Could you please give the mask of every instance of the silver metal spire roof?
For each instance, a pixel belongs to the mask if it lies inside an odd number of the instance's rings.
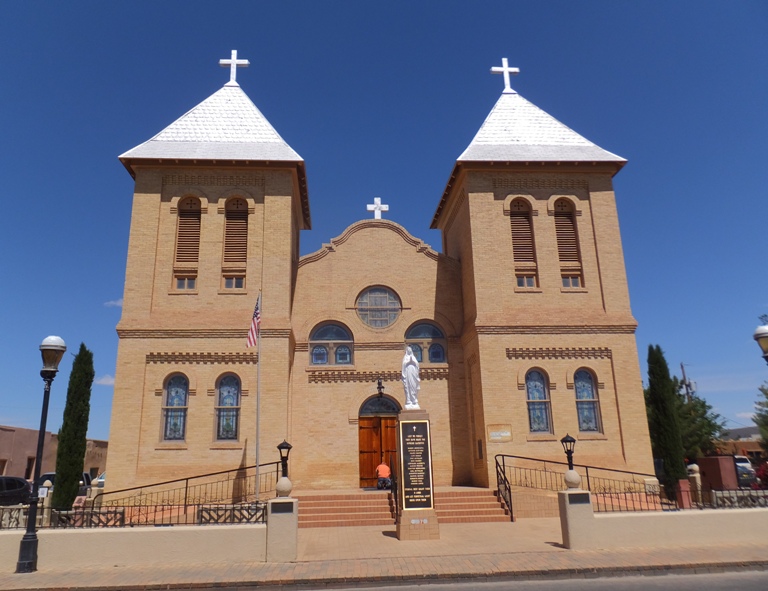
[[[480,161],[485,162],[497,161],[512,162],[610,162],[625,163],[624,159],[597,146],[527,100],[513,91],[505,91],[501,96],[467,149],[458,157],[458,162]]]
[[[256,161],[280,161],[303,162],[302,158],[285,142],[239,86],[229,83],[182,116],[149,140],[119,156],[122,161],[137,159],[190,159]]]

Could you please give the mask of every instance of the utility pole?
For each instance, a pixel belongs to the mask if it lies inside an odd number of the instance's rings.
[[[683,363],[681,361],[680,365],[682,373],[682,385],[685,390],[686,400],[690,405],[692,395],[694,394],[695,390],[691,382],[687,379]]]

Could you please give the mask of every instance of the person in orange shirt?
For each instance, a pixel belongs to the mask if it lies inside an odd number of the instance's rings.
[[[376,470],[376,474],[378,479],[377,484],[377,489],[389,489],[391,486],[391,470],[383,460],[377,467]]]

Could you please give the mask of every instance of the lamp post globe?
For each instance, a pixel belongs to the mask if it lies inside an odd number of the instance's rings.
[[[58,370],[59,364],[66,350],[66,345],[63,339],[57,336],[49,336],[44,339],[39,348],[41,353],[43,364],[40,374],[44,381],[44,390],[42,410],[34,468],[32,491],[27,519],[27,526],[26,531],[20,543],[19,556],[15,573],[29,573],[37,570],[37,562],[38,540],[36,533],[39,485],[45,433],[46,427],[51,384]]]
[[[763,354],[762,355],[768,364],[768,325],[763,325],[756,328],[753,337],[760,347]]]
[[[291,444],[284,440],[282,443],[277,446],[280,455],[282,471],[282,475],[276,484],[276,493],[278,497],[288,497],[292,489],[292,484],[288,477],[288,457],[292,448]]]

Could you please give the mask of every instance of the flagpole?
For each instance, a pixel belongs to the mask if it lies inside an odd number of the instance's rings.
[[[256,303],[248,332],[247,347],[257,346],[257,377],[256,400],[256,434],[255,457],[255,475],[256,483],[255,490],[257,502],[260,498],[260,470],[259,466],[260,460],[260,381],[261,353],[261,332],[260,328],[261,316],[261,300],[262,292],[259,290]]]
[[[256,500],[260,500],[260,411],[260,378],[261,356],[261,331],[259,326],[257,338],[257,379],[256,402],[256,440],[255,451],[256,467],[255,471],[256,475]],[[260,309],[262,307],[261,296],[261,289],[257,298],[257,303]],[[261,309],[259,313],[261,316]]]

